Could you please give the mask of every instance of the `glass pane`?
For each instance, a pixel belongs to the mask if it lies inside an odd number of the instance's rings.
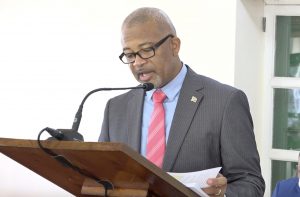
[[[295,162],[279,161],[273,160],[272,163],[272,172],[271,189],[272,193],[278,181],[290,178],[297,176],[297,164],[299,163]]]
[[[300,77],[300,71],[299,67],[300,63],[300,16],[276,16],[276,42],[275,65],[275,76],[282,77]]]
[[[273,134],[273,148],[286,149],[291,150],[300,150],[300,88],[296,89],[274,89],[274,101]]]

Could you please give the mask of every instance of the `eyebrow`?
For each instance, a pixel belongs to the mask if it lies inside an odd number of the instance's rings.
[[[139,44],[138,47],[140,47],[140,48],[146,45],[150,45],[154,45],[154,42],[144,42],[146,43]],[[133,51],[131,48],[127,47],[123,48],[123,51],[128,50],[132,50]],[[152,46],[148,46],[150,47]]]

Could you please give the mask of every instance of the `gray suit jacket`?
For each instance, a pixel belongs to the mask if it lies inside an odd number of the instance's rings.
[[[214,80],[197,74],[188,67],[188,71],[181,89],[167,144],[163,167],[164,171],[181,172],[186,172],[202,170],[215,167],[222,166],[221,172],[228,180],[228,185],[226,195],[228,197],[234,196],[243,197],[258,197],[263,196],[265,185],[261,174],[260,163],[253,130],[253,124],[246,95],[241,91],[232,87],[220,83]],[[140,152],[141,140],[141,127],[143,107],[144,93],[142,90],[133,90],[109,100],[106,107],[99,141],[121,142],[127,144],[135,150]]]

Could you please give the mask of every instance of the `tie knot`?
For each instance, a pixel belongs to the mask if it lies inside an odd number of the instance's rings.
[[[159,89],[157,90],[153,93],[153,102],[156,103],[161,103],[165,100],[166,96],[164,92]]]

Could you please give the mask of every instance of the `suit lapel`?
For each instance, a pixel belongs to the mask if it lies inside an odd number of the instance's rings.
[[[163,169],[167,171],[171,171],[174,164],[176,160],[177,155],[188,131],[195,113],[203,97],[203,95],[199,90],[203,88],[203,86],[197,75],[189,68],[187,74],[181,89],[178,101],[172,123],[168,140],[167,145],[166,153],[164,158]]]
[[[128,143],[126,143],[132,147],[132,148],[138,152],[140,152],[141,140],[141,131],[142,113],[143,109],[144,91],[142,90],[135,90],[137,91],[133,91],[133,95],[131,99],[128,102],[128,125],[127,131],[128,133],[128,140],[127,138]]]

